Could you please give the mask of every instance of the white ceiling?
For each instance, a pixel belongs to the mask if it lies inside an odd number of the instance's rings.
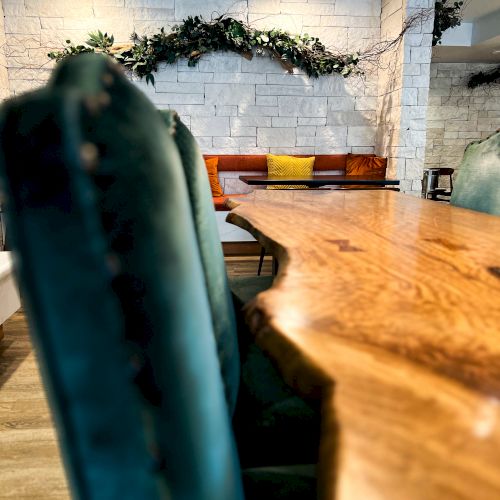
[[[463,13],[463,21],[461,26],[446,31],[443,36],[441,45],[433,47],[432,60],[436,62],[469,62],[500,63],[500,0],[467,0]]]
[[[475,19],[489,14],[495,11],[500,9],[500,0],[465,0],[465,6],[463,10],[463,15],[464,21],[470,21]]]

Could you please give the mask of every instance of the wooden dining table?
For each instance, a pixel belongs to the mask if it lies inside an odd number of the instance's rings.
[[[451,499],[498,500],[500,496],[500,218],[391,191],[257,191],[243,199],[229,200],[228,221],[249,231],[279,262],[279,272],[271,288],[260,294],[246,308],[247,320],[259,346],[273,358],[287,382],[303,395],[322,399],[321,447],[318,474],[321,500],[444,500]]]

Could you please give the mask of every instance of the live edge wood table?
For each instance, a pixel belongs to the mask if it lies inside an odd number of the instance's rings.
[[[243,175],[239,177],[241,181],[249,185],[305,185],[308,187],[322,187],[328,185],[342,186],[351,185],[370,187],[399,186],[400,180],[382,179],[375,176],[354,176],[332,175],[317,175],[294,177],[273,176],[263,175],[251,176]]]
[[[251,232],[280,262],[279,273],[271,289],[258,295],[247,307],[247,319],[259,345],[275,360],[288,383],[304,394],[315,394],[322,398],[322,434],[319,469],[320,498],[331,500],[387,500],[500,499],[500,218],[412,197],[391,191],[258,191],[241,199],[230,200],[229,221]]]

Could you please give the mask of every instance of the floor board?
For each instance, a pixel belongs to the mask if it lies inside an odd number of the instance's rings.
[[[39,375],[38,368],[29,338],[29,333],[24,314],[19,312],[4,324],[5,337],[0,344],[0,499],[12,498],[30,500],[52,499],[57,500],[69,498],[67,486],[61,463],[56,436]]]
[[[61,500],[70,499],[58,449],[57,439],[38,371],[38,366],[30,343],[28,327],[23,313],[19,312],[4,324],[5,337],[0,342],[0,499],[33,500]],[[258,257],[226,257],[228,276],[256,276],[258,264]],[[271,274],[271,259],[266,256],[262,274]]]

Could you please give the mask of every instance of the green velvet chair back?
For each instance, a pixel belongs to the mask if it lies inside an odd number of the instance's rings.
[[[153,471],[154,457],[149,453],[141,415],[142,409],[133,386],[129,354],[123,340],[124,322],[119,301],[112,289],[112,276],[106,262],[108,252],[97,214],[88,208],[90,202],[79,179],[70,177],[70,171],[80,169],[78,132],[73,121],[79,113],[79,103],[75,96],[44,90],[4,104],[1,119],[1,150],[0,167],[3,191],[6,195],[6,213],[10,239],[16,253],[18,278],[21,286],[24,305],[30,320],[32,337],[38,352],[38,359],[59,433],[59,437],[71,486],[76,498],[160,498],[157,476]]]
[[[173,138],[179,151],[186,179],[194,223],[197,238],[201,256],[207,290],[211,309],[214,333],[216,337],[219,358],[226,391],[226,396],[231,414],[235,411],[240,375],[240,368],[236,322],[233,303],[227,277],[222,247],[219,236],[209,181],[204,160],[195,139],[189,130],[182,122],[175,111],[163,110],[160,112],[169,133]]]
[[[500,215],[500,132],[497,132],[485,140],[471,143],[466,149],[458,173],[451,199],[451,204],[458,206],[496,215]]]
[[[62,62],[46,90],[7,104],[4,108],[2,172],[9,201],[9,224],[19,262],[19,273],[31,320],[52,395],[53,407],[63,437],[65,454],[76,498],[160,498],[210,500],[238,500],[243,497],[240,472],[229,419],[208,300],[180,157],[155,108],[121,73],[114,62],[103,56],[81,55]],[[54,113],[56,100],[62,111]]]

